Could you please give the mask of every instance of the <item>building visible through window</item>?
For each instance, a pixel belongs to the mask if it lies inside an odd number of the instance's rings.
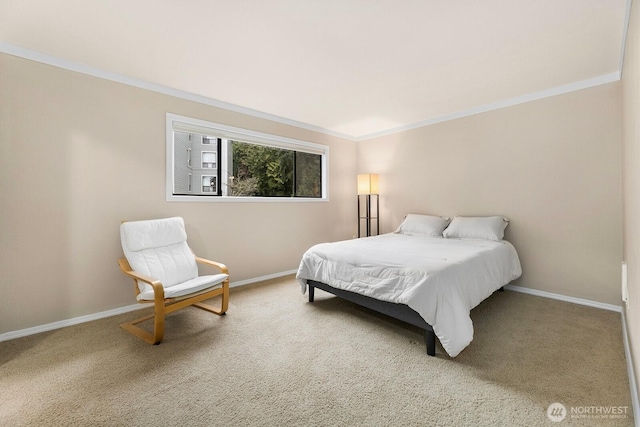
[[[295,198],[326,199],[327,190],[325,185],[328,153],[328,147],[206,122],[167,114],[167,152],[172,157],[167,161],[168,185],[168,200],[177,200],[173,196],[241,197],[248,198]]]

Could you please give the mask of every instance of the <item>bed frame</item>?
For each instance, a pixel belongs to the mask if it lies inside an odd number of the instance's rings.
[[[378,300],[373,298],[333,287],[324,283],[311,280],[307,280],[309,296],[309,302],[314,302],[315,287],[344,299],[372,310],[405,322],[423,329],[425,333],[426,348],[428,356],[435,356],[436,337],[432,327],[415,311],[406,305]],[[505,287],[500,287],[498,291],[503,292]]]
[[[348,291],[339,289],[323,283],[311,280],[307,281],[309,296],[309,302],[313,302],[315,288],[318,288],[349,301],[362,306],[405,322],[418,327],[424,329],[427,352],[428,356],[435,356],[436,337],[432,327],[415,311],[406,305],[382,301],[373,298]]]

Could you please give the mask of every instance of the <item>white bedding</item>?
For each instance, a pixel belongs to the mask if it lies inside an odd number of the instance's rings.
[[[306,280],[314,280],[341,289],[361,294],[385,301],[407,305],[420,314],[433,329],[446,352],[452,357],[458,355],[473,340],[473,327],[470,315],[471,310],[495,291],[523,274],[516,249],[507,241],[495,241],[412,236],[392,233],[372,237],[315,245],[304,254],[296,276],[302,285],[302,291],[306,293]]]

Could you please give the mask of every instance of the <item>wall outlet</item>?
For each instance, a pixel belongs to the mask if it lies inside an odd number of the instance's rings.
[[[622,262],[621,281],[621,286],[622,300],[625,302],[627,310],[629,307],[629,297],[627,281],[627,264],[626,262]]]

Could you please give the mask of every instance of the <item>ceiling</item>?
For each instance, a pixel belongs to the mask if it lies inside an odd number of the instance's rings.
[[[619,79],[630,0],[209,0],[118,0],[104,1],[68,0],[0,0],[0,46],[4,52],[39,52],[68,64],[77,64],[134,82],[145,82],[243,111],[353,139],[366,138]]]

